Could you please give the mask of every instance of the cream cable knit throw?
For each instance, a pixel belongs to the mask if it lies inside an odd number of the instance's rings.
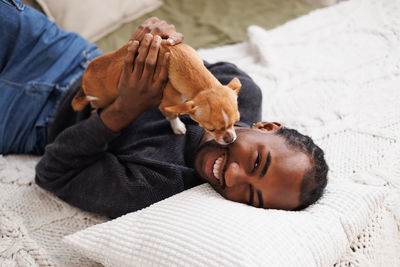
[[[361,221],[356,225],[344,225],[345,233],[352,242],[346,253],[337,259],[335,266],[400,266],[400,108],[400,0],[352,0],[314,12],[268,32],[254,26],[249,28],[249,43],[200,51],[204,59],[211,62],[220,60],[231,61],[250,74],[264,91],[263,120],[282,121],[289,126],[297,128],[312,136],[325,151],[331,168],[330,177],[332,182],[339,183],[345,180],[387,188],[389,193],[378,206],[383,206],[367,221]],[[74,208],[34,185],[34,166],[39,158],[27,156],[0,157],[0,266],[96,266],[97,264],[70,249],[60,240],[64,236],[106,220]]]

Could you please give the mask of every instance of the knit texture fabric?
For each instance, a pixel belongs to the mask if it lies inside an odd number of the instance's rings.
[[[139,211],[127,214],[109,222],[97,225],[65,237],[66,242],[83,254],[107,266],[211,266],[277,266],[281,267],[304,266],[332,266],[351,244],[351,238],[357,229],[363,228],[366,221],[383,208],[386,195],[385,188],[343,182],[339,183],[332,182],[328,184],[323,198],[316,204],[301,212],[294,212],[279,210],[265,210],[226,200],[216,192],[207,184],[196,187]]]
[[[400,122],[399,94],[400,71],[400,2],[388,0],[352,0],[314,12],[270,31],[255,27],[249,27],[249,42],[242,44],[200,51],[203,58],[211,62],[224,60],[232,62],[249,74],[263,90],[263,119],[283,122],[308,134],[325,150],[330,169],[329,178],[332,183],[347,183],[364,184],[388,192],[367,205],[372,213],[368,214],[365,207],[357,207],[344,215],[351,217],[352,224],[344,224],[342,231],[334,234],[348,238],[347,246],[338,246],[333,254],[326,255],[322,253],[326,244],[324,240],[320,240],[319,247],[321,252],[314,255],[316,262],[335,262],[335,266],[400,266],[400,149],[399,144]],[[7,156],[0,159],[0,266],[97,266],[95,262],[76,252],[62,242],[62,237],[101,222],[106,219],[76,209],[34,185],[34,167],[39,158],[26,156]],[[277,240],[285,241],[285,234],[276,229]],[[290,258],[296,251],[275,257]],[[339,198],[330,204],[334,206],[341,202]],[[307,237],[302,237],[301,242],[307,242]]]

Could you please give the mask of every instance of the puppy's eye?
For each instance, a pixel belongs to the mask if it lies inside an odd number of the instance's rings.
[[[209,129],[210,132],[214,132],[216,130],[214,129]]]
[[[260,154],[258,151],[257,155],[256,162],[255,160],[253,171],[254,171],[259,167],[260,163]]]

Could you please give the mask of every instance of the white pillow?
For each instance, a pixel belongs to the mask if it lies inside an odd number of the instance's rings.
[[[265,210],[226,200],[217,193],[207,184],[201,185],[171,197],[142,210],[128,214],[111,221],[93,226],[68,236],[64,237],[64,241],[88,257],[107,266],[271,266],[332,266],[346,250],[359,231],[368,225],[370,216],[381,207],[385,196],[385,189],[376,187],[351,183],[329,183],[324,197],[316,204],[303,211],[295,212],[276,210]]]
[[[111,32],[115,30],[123,24],[133,20],[157,8],[162,4],[162,0],[112,0],[69,0],[65,1],[59,0],[36,0],[40,5],[48,17],[52,20],[56,22],[59,27],[68,31],[77,32],[90,41],[94,42]]]

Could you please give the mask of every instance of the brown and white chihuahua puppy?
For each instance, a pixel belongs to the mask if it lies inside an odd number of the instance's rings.
[[[159,107],[164,116],[168,119],[175,134],[185,134],[187,129],[177,115],[182,114],[187,114],[202,127],[211,134],[218,143],[225,145],[234,142],[237,137],[233,125],[240,120],[237,99],[241,86],[239,79],[235,77],[226,85],[222,85],[208,70],[204,65],[202,60],[195,50],[189,46],[182,43],[172,46],[163,39],[160,49],[160,57],[169,51],[168,82],[163,92],[163,98]],[[77,93],[72,101],[73,110],[81,110],[90,102],[93,108],[102,108],[111,104],[118,95],[118,84],[122,72],[128,44],[119,49],[101,56],[91,61],[86,69],[82,78],[81,90]]]

